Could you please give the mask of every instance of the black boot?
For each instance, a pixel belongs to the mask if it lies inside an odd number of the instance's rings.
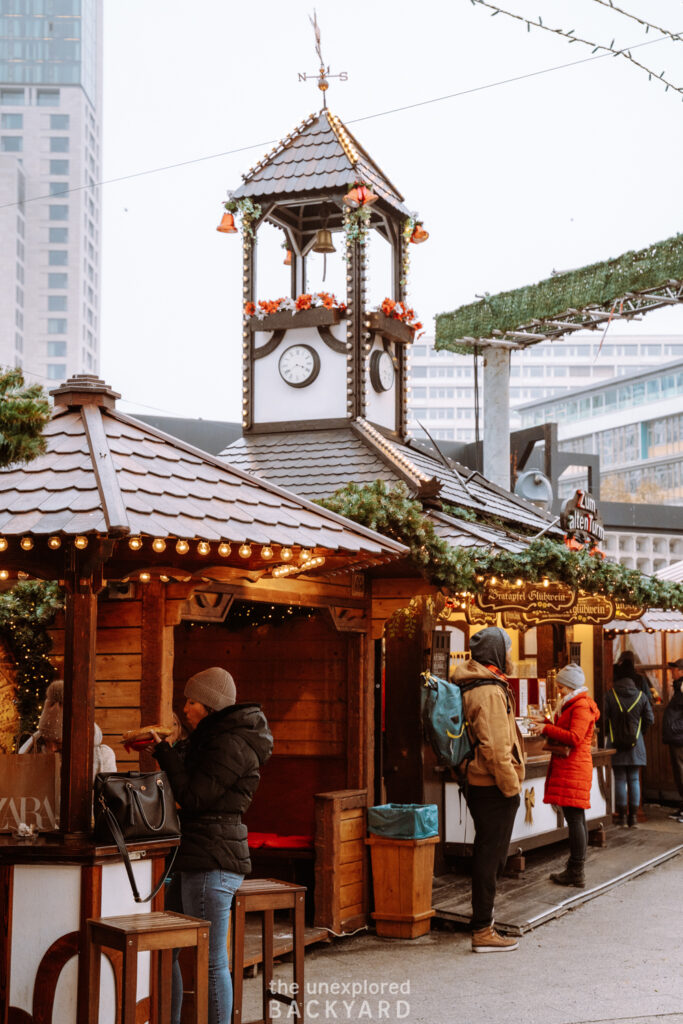
[[[617,807],[616,812],[617,818],[615,824],[619,827],[626,827],[627,823],[627,811],[626,807]]]
[[[637,810],[629,810],[627,821],[628,828],[634,828],[638,827],[637,822]]]
[[[559,885],[581,888],[585,887],[584,861],[575,861],[569,858],[565,870],[560,873],[553,873],[549,876],[552,881]]]

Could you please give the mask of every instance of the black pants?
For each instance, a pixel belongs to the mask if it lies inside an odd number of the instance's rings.
[[[680,806],[683,811],[683,746],[671,744],[669,746],[671,763],[673,775],[678,790],[680,801]]]
[[[587,848],[588,834],[584,809],[573,807],[562,807],[563,814],[568,825],[570,857],[577,865],[585,861]]]
[[[492,924],[497,875],[505,864],[516,813],[520,803],[520,795],[507,797],[495,786],[476,786],[468,785],[466,795],[467,804],[475,826],[475,835],[473,847],[472,880],[472,928],[476,931]]]

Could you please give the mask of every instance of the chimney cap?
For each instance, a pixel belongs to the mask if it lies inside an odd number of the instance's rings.
[[[122,396],[113,390],[106,382],[92,374],[76,374],[68,379],[59,387],[49,392],[53,398],[55,406],[80,407],[87,405],[92,405],[110,409],[115,408],[116,400]]]

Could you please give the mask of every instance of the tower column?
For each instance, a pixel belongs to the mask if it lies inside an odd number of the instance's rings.
[[[509,397],[510,353],[508,349],[491,347],[486,349],[484,361],[484,386],[483,390],[484,408],[483,454],[483,473],[486,478],[507,490],[510,490],[510,416]]]

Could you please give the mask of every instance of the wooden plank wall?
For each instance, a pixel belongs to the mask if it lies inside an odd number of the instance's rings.
[[[101,601],[98,605],[98,621],[96,653],[95,721],[103,731],[103,742],[114,749],[119,771],[136,770],[139,766],[139,755],[126,752],[121,743],[121,732],[140,726],[140,700],[142,669],[142,641],[141,637],[142,605],[141,600],[123,601]],[[50,632],[53,644],[51,659],[59,675],[63,670],[64,634],[63,617],[59,616]]]

